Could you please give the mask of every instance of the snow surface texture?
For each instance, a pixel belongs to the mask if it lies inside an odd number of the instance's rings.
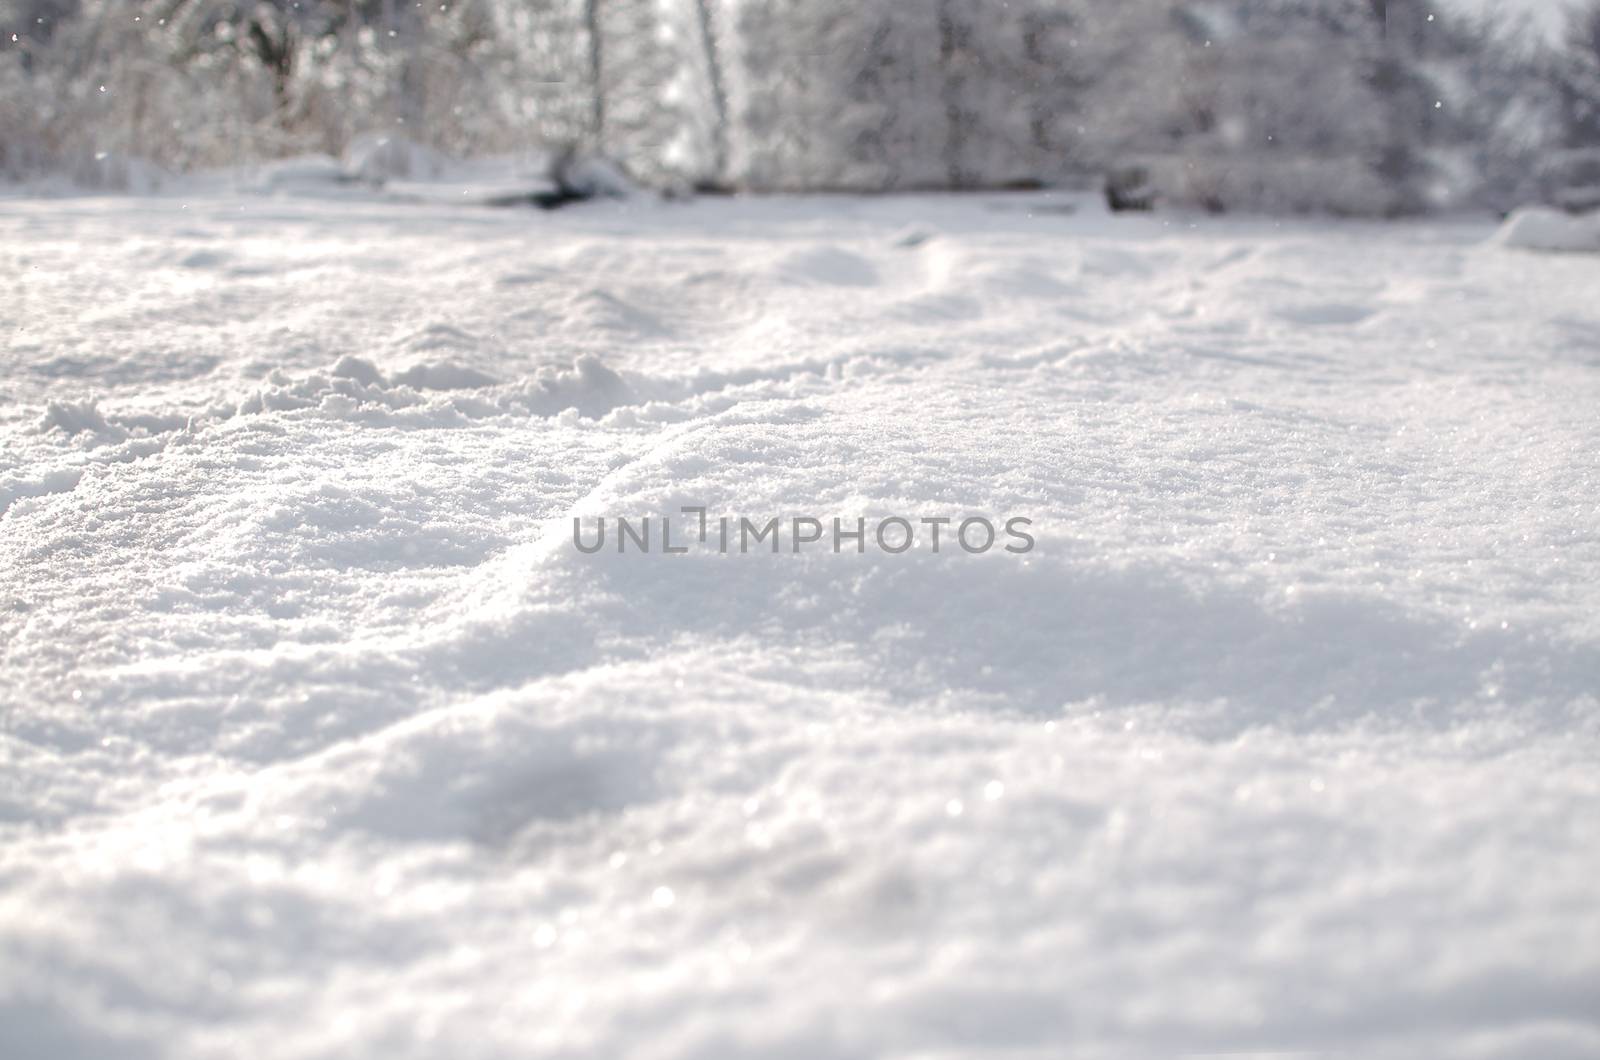
[[[1020,197],[607,204],[556,214],[262,199],[0,202],[0,257],[8,291],[0,397],[0,1056],[21,1057],[786,1057],[1149,1055],[1272,1050],[1398,1057],[1600,1056],[1600,511],[1600,315],[1593,258],[1508,252],[1479,225],[1335,226],[1107,218],[1072,200]],[[1032,515],[1033,553],[580,555],[569,540],[572,515],[653,515],[694,504],[741,515]]]
[[[1504,246],[1539,251],[1600,253],[1600,213],[1576,215],[1543,207],[1530,207],[1516,210],[1502,225],[1498,238]]]

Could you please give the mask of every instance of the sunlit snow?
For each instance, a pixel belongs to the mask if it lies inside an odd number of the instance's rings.
[[[1274,1052],[1410,1058],[1600,1054],[1600,733],[1600,308],[1595,257],[1519,251],[1478,223],[1359,224],[1112,217],[1069,195],[602,203],[555,214],[428,205],[179,194],[161,199],[0,201],[0,673],[0,1054],[9,1057],[969,1057]],[[1031,516],[1034,551],[579,553],[572,518],[673,515],[686,505],[748,518]]]

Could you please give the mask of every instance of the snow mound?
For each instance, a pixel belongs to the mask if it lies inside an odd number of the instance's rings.
[[[247,190],[265,194],[284,193],[311,193],[332,191],[349,182],[349,178],[338,161],[327,155],[306,155],[282,160],[264,165],[255,173],[253,180],[247,183]]]
[[[891,238],[891,245],[902,249],[914,249],[924,245],[938,237],[937,229],[925,224],[913,223],[896,232]]]
[[[956,1057],[1243,1055],[1599,1057],[1596,760],[1600,755],[1600,541],[1593,512],[1600,395],[1591,259],[1483,251],[1494,226],[1120,218],[1039,197],[744,198],[511,215],[399,202],[357,181],[340,194],[0,203],[0,247],[14,307],[0,362],[0,1057],[136,1057]],[[972,554],[960,544],[966,516],[1031,519],[1037,549]],[[910,552],[884,544],[894,516],[915,526]],[[795,551],[806,518],[829,537]],[[621,548],[622,518],[650,544]]]
[[[562,170],[562,184],[577,195],[594,198],[627,198],[637,193],[637,187],[615,163],[599,156],[589,156],[576,160]]]
[[[794,253],[786,257],[779,265],[779,274],[790,283],[846,287],[871,287],[880,284],[880,275],[872,262],[858,254],[840,247],[821,245]]]
[[[594,288],[582,292],[573,298],[567,318],[572,324],[591,328],[603,333],[633,334],[644,337],[658,337],[668,334],[670,329],[655,313],[603,288]]]
[[[598,356],[587,355],[577,359],[570,369],[548,369],[540,371],[526,381],[521,388],[522,398],[535,414],[549,415],[568,409],[575,409],[580,416],[591,418],[601,416],[620,406],[636,403],[640,399],[634,388],[615,371],[605,366]]]
[[[35,421],[35,430],[40,433],[57,432],[70,436],[86,432],[98,435],[112,436],[121,432],[110,424],[93,400],[81,402],[65,401],[49,401],[42,415]]]
[[[357,136],[343,153],[343,171],[352,178],[379,183],[395,178],[431,180],[442,178],[449,169],[450,161],[434,150],[404,138],[375,134]]]
[[[1575,215],[1543,207],[1529,207],[1513,211],[1496,234],[1496,242],[1505,247],[1540,251],[1600,253],[1600,213]]]
[[[51,471],[32,477],[13,475],[0,476],[0,514],[4,514],[16,501],[67,492],[77,487],[84,472],[80,469],[62,468]]]
[[[487,374],[454,362],[420,362],[411,366],[394,376],[394,382],[420,390],[456,390],[481,388],[494,385],[495,380]]]
[[[150,194],[159,192],[174,183],[174,175],[155,163],[141,157],[114,152],[99,152],[94,155],[92,161],[79,169],[75,176],[85,187],[113,189],[133,194]]]
[[[329,368],[293,375],[276,369],[243,399],[220,404],[218,419],[311,409],[340,418],[370,418],[370,414],[408,412],[429,422],[444,424],[498,416],[553,416],[570,411],[587,420],[602,417],[618,408],[654,401],[680,401],[746,381],[712,374],[681,379],[631,374],[629,380],[605,365],[597,355],[582,355],[566,366],[545,366],[505,384],[484,372],[451,360],[418,361],[398,371],[386,372],[367,359],[346,354]],[[104,419],[92,405],[51,404],[35,429],[120,435],[120,428]]]

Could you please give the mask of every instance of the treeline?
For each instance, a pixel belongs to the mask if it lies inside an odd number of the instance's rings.
[[[382,133],[460,156],[528,152],[604,154],[644,182],[666,187],[772,191],[979,188],[1106,178],[1123,206],[1165,201],[1204,208],[1390,215],[1458,207],[1503,208],[1539,198],[1583,205],[1600,185],[1600,0],[1576,10],[1558,43],[1510,22],[1434,9],[1416,0],[445,0],[0,0],[0,172],[13,177],[51,171],[104,180],[117,160],[140,159],[176,171],[312,152],[339,154],[360,134]]]

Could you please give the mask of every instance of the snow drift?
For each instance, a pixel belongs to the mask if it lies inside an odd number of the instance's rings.
[[[1542,207],[1528,207],[1515,211],[1504,223],[1495,238],[1504,246],[1535,251],[1600,253],[1600,212],[1585,214],[1573,214]]]
[[[1596,529],[1600,332],[1590,260],[1503,253],[1482,225],[1330,226],[1112,219],[1083,202],[1046,196],[602,204],[548,215],[305,198],[0,202],[0,262],[15,281],[0,383],[0,1055],[22,1057],[826,1057],[1344,1053],[1369,1057],[1578,1057],[1598,1052],[1600,536]],[[687,505],[737,517],[1031,515],[1034,551],[577,552],[573,517],[674,515]]]

